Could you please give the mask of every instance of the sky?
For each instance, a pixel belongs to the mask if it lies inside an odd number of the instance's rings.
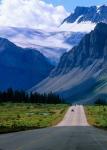
[[[67,17],[68,17],[75,7],[79,5],[80,6],[99,5],[106,4],[107,2],[107,0],[106,1],[100,0],[0,0],[1,1],[0,6],[0,26],[19,27],[23,27],[41,29],[46,29],[59,27],[64,19]]]
[[[68,11],[61,5],[55,6],[51,3],[48,3],[43,0],[2,0],[0,6],[0,26],[18,27],[22,27],[43,29],[53,27],[59,26],[64,19],[69,15]]]
[[[107,4],[107,0],[44,0],[45,2],[52,3],[54,5],[63,5],[64,6],[66,10],[70,12],[74,10],[76,6],[87,6],[96,5],[100,5]]]

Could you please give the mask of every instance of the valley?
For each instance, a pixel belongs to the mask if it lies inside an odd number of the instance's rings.
[[[81,6],[73,5],[74,1],[66,1],[66,4],[71,5],[71,10],[67,11],[65,8],[66,6],[64,1],[57,2],[61,4],[57,6],[56,1],[50,3],[48,0],[1,0],[0,3],[0,150],[107,150],[107,69],[107,7],[106,3],[101,5],[91,5],[91,0],[89,2],[77,1]]]
[[[107,30],[107,18],[106,14],[107,10],[107,5],[102,5],[100,6],[91,6],[87,7],[83,6],[77,6],[72,13],[68,13],[68,17],[61,19],[59,26],[52,27],[48,28],[38,28],[27,26],[1,26],[0,31],[1,38],[0,41],[0,73],[1,71],[0,80],[0,90],[6,90],[9,88],[13,88],[13,90],[24,90],[29,93],[32,92],[45,93],[47,94],[51,92],[60,96],[70,103],[79,103],[90,104],[94,103],[95,99],[102,96],[106,98],[106,94],[107,90],[106,85],[106,68],[107,64],[106,60],[107,54],[106,50],[107,46],[106,42]],[[28,11],[24,9],[25,12]],[[25,3],[28,4],[28,2]],[[29,15],[29,9],[28,12]]]
[[[59,63],[55,69],[53,69],[49,76],[44,80],[37,85],[30,89],[29,91],[35,92],[36,91],[40,93],[48,93],[51,91],[56,94],[58,94],[64,98],[66,100],[72,103],[72,102],[81,103],[94,103],[94,99],[95,99],[101,95],[105,95],[105,99],[106,97],[106,79],[107,53],[106,49],[107,45],[106,46],[107,32],[107,25],[104,23],[98,23],[94,30],[84,36],[82,40],[80,41],[79,45],[71,49],[71,51],[67,52],[63,55],[62,56]]]

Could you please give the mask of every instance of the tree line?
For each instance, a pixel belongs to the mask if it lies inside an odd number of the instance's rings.
[[[107,105],[107,100],[102,98],[98,98],[95,102],[95,105]]]
[[[8,88],[8,90],[4,92],[0,92],[0,103],[5,102],[20,103],[40,103],[53,104],[57,104],[64,103],[64,100],[59,97],[61,96],[55,95],[53,93],[45,94],[34,93],[34,94],[32,93],[28,94],[28,93],[24,91],[20,91],[16,90],[15,91],[10,88],[9,90]]]

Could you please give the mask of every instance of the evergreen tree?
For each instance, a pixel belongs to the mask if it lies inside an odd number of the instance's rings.
[[[64,103],[64,99],[63,101],[58,95],[54,95],[52,92],[48,94],[43,93],[45,94],[33,93],[35,94],[31,93],[32,94],[28,95],[29,94],[23,91],[13,91],[11,88],[9,89],[5,92],[0,92],[0,102],[6,102],[21,103],[40,103],[49,104],[53,104]]]

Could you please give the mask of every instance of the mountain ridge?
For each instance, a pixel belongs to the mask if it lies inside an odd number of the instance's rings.
[[[0,90],[5,90],[8,88],[10,88],[22,90],[26,90],[39,82],[43,79],[47,77],[50,72],[53,68],[53,67],[43,55],[39,52],[33,49],[23,48],[16,46],[15,44],[4,38],[0,38]]]
[[[105,32],[107,29],[107,24],[101,23],[99,23],[95,28],[95,29],[88,34],[83,37],[78,46],[75,47],[70,51],[62,56],[59,64],[51,73],[49,77],[41,82],[41,83],[31,89],[30,91],[34,92],[36,91],[41,93],[47,92],[45,93],[52,92],[58,94],[67,100],[71,102],[76,100],[77,102],[80,98],[80,101],[84,96],[86,99],[85,94],[89,96],[89,92],[92,97],[91,98],[98,95],[98,93],[97,93],[92,96],[92,93],[96,91],[93,91],[99,86],[100,88],[99,78],[104,75],[104,72],[106,72],[107,62],[107,32]],[[90,98],[89,101],[91,101]]]
[[[107,14],[106,16],[107,12],[107,5],[103,5],[99,6],[95,6],[87,7],[82,7],[80,6],[76,7],[76,8],[73,13],[69,14],[71,15],[64,19],[65,20],[61,23],[63,24],[64,22],[71,23],[77,22],[78,23],[91,21],[93,23],[97,23],[102,22],[107,23]]]

